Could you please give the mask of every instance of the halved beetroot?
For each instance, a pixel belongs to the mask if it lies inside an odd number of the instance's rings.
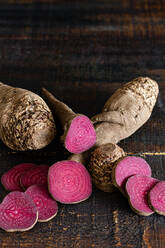
[[[148,195],[149,191],[153,188],[158,181],[157,179],[145,176],[137,175],[136,175],[129,178],[126,183],[126,190],[129,197],[129,201],[130,205],[135,212],[141,215],[148,216],[152,214],[153,212],[153,210],[149,207],[148,200]]]
[[[127,180],[129,177],[137,174],[146,176],[151,177],[151,169],[149,165],[143,158],[139,157],[131,156],[127,156],[120,160],[119,161],[113,168],[112,173],[112,181],[115,186],[118,187],[121,192],[125,195],[125,184]]]
[[[31,197],[35,204],[37,208],[38,214],[38,222],[46,222],[50,220],[56,216],[58,211],[58,207],[57,202],[53,199],[51,197],[46,186],[44,185],[32,185],[26,190],[25,194],[29,195]]]
[[[49,166],[47,165],[39,165],[34,168],[32,168],[24,173],[24,174],[21,175],[20,180],[20,185],[25,189],[26,189],[30,186],[36,184],[43,184],[47,185],[47,181],[48,173]]]
[[[161,215],[165,215],[165,181],[160,181],[162,182],[159,182],[153,187],[149,193],[149,201],[151,205],[155,212],[156,212]]]
[[[65,143],[65,147],[69,152],[77,154],[85,151],[92,147],[96,142],[96,135],[95,130],[90,119],[86,116],[82,115],[77,115],[72,121],[66,136]]]
[[[92,191],[92,187],[91,178],[88,172],[84,166],[80,163],[73,161],[69,160],[65,160],[56,163],[52,165],[49,169],[48,176],[48,181],[49,191],[53,198],[58,201],[62,203],[69,204],[78,203],[87,199],[91,195]]]
[[[30,197],[24,193],[22,192],[17,191],[13,191],[8,194],[4,199],[0,205],[0,228],[1,228],[8,232],[22,231],[26,231],[32,228],[36,223],[38,218],[38,214],[37,209],[34,203]]]
[[[22,191],[22,187],[20,185],[20,176],[28,170],[36,167],[36,165],[32,163],[22,163],[15,166],[3,174],[1,178],[1,182],[5,189],[9,191],[14,191],[19,190],[17,191]]]

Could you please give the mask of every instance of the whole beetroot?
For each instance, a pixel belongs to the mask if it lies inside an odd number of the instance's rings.
[[[116,162],[125,155],[125,154],[122,148],[115,144],[109,143],[108,144],[102,145],[95,149],[91,154],[90,161],[88,165],[88,168],[93,182],[97,188],[106,192],[112,192],[116,190],[116,187],[113,185],[112,180],[112,170],[115,165]]]
[[[46,146],[53,140],[56,133],[56,128],[52,114],[50,110],[44,100],[36,94],[30,91],[20,88],[16,88],[0,83],[0,139],[10,148],[14,150],[24,151],[27,150],[33,150],[40,149]]]

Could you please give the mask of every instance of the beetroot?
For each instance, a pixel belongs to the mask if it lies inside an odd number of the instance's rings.
[[[79,115],[74,118],[71,123],[65,139],[65,148],[72,153],[78,154],[87,150],[95,144],[96,140],[96,134],[92,124],[88,117],[87,117],[83,115]]]
[[[137,174],[151,177],[151,169],[149,165],[143,158],[132,156],[128,156],[120,160],[119,161],[114,167],[112,171],[112,181],[115,186],[119,188],[121,192],[125,195],[125,184],[127,180],[129,177]]]
[[[30,186],[36,184],[47,184],[47,178],[49,166],[47,165],[39,165],[34,168],[32,168],[27,171],[23,174],[21,175],[20,180],[20,185],[25,189],[26,189]]]
[[[60,140],[64,143],[65,147],[69,152],[78,154],[83,152],[87,150],[93,146],[95,144],[96,140],[96,136],[95,129],[91,121],[87,116],[80,114],[74,113],[72,109],[70,108],[65,104],[59,100],[47,90],[44,87],[42,90],[43,96],[45,99],[52,112],[56,118],[60,122],[64,132]]]
[[[165,215],[165,181],[160,181],[162,182],[159,182],[153,187],[149,193],[149,201],[151,205],[155,212],[156,212],[161,215]]]
[[[69,160],[66,160],[55,163],[49,168],[48,175],[48,181],[49,191],[53,198],[59,202],[69,204],[78,203],[85,200],[90,196],[92,192],[92,188],[91,179],[89,174],[85,167],[81,164],[77,162]]]
[[[14,190],[22,191],[22,187],[20,185],[20,176],[26,171],[32,168],[35,168],[36,165],[32,163],[21,163],[23,164],[19,164],[9,170],[3,174],[1,178],[1,182],[5,189],[9,191],[16,191]]]
[[[24,193],[22,192],[17,191],[13,191],[8,194],[0,205],[0,228],[1,228],[8,232],[21,231],[25,231],[31,229],[36,223],[38,218],[38,214],[37,209],[34,203],[30,197]]]
[[[138,175],[134,175],[127,180],[126,185],[126,190],[129,197],[129,201],[130,205],[135,212],[141,215],[147,216],[152,214],[153,212],[151,208],[149,206],[147,199],[147,195],[148,193],[154,186],[158,181],[157,179],[145,176]]]
[[[32,185],[26,190],[25,194],[29,195],[31,197],[35,204],[37,208],[38,214],[38,222],[45,222],[50,220],[57,215],[58,210],[58,206],[56,201],[52,199],[47,189],[48,188],[44,186],[46,185]]]

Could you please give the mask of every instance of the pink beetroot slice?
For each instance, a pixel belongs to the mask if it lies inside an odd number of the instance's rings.
[[[112,172],[112,180],[114,185],[120,189],[123,194],[125,194],[125,184],[127,180],[129,177],[137,174],[146,176],[151,177],[151,169],[149,165],[143,158],[132,156],[128,156],[119,161],[113,169]]]
[[[130,205],[135,212],[141,215],[147,216],[152,214],[153,212],[148,203],[148,195],[149,191],[153,188],[158,181],[157,179],[145,176],[137,175],[136,175],[129,178],[126,183],[126,190],[129,197],[129,201]]]
[[[73,161],[69,160],[66,160],[55,163],[49,168],[48,177],[48,183],[49,191],[53,198],[58,201],[62,203],[69,204],[78,203],[85,200],[91,195],[92,191],[91,177],[90,176],[86,168],[80,163]]]
[[[165,215],[165,181],[160,181],[162,182],[159,182],[153,187],[149,193],[149,201],[151,205],[155,212],[156,212],[161,215]]]
[[[1,228],[8,232],[21,231],[26,231],[32,228],[36,223],[38,218],[38,214],[37,209],[34,203],[30,197],[24,193],[22,192],[17,191],[13,191],[8,194],[0,205],[0,228]]]
[[[14,191],[19,190],[17,191],[22,191],[22,187],[20,185],[20,176],[26,171],[27,171],[32,168],[35,168],[36,165],[32,163],[22,163],[15,166],[3,174],[1,178],[1,182],[5,189],[9,191]]]
[[[47,165],[39,165],[34,168],[32,168],[24,173],[24,174],[21,175],[20,180],[20,185],[25,189],[26,189],[30,186],[36,184],[43,184],[47,185],[47,179],[49,166]]]
[[[96,135],[94,127],[92,123],[89,118],[83,115],[78,115],[80,116],[75,117],[72,121],[66,136],[65,143],[65,147],[69,152],[77,154],[85,151],[92,147],[95,144],[96,140]]]
[[[58,206],[56,201],[52,199],[50,195],[46,186],[44,185],[32,185],[26,190],[25,194],[29,195],[31,197],[35,204],[37,208],[38,214],[38,222],[46,222],[50,220],[57,215],[58,210]]]

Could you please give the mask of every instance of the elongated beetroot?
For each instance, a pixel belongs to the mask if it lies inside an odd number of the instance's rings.
[[[22,191],[22,187],[20,185],[20,176],[28,170],[32,168],[35,168],[36,165],[32,163],[22,163],[15,166],[3,174],[1,178],[1,182],[5,189],[9,191],[14,191],[19,190],[17,191]]]
[[[121,192],[125,195],[125,184],[128,178],[131,176],[138,174],[138,175],[151,176],[151,169],[149,165],[143,158],[132,156],[128,156],[120,160],[119,161],[113,168],[112,173],[112,181],[115,186],[118,187]]]
[[[53,95],[47,90],[43,88],[42,91],[44,97],[52,111],[52,112],[59,121],[61,124],[64,131],[64,133],[61,138],[61,140],[64,144],[65,148],[70,152],[73,153],[78,154],[87,150],[93,146],[96,142],[96,135],[94,127],[91,121],[87,116],[80,114],[74,113],[72,109],[67,106],[67,105],[60,101]]]
[[[26,189],[30,186],[36,184],[47,184],[47,179],[49,166],[47,165],[39,165],[34,168],[32,168],[24,173],[24,174],[21,175],[20,180],[20,185],[25,189]]]
[[[129,178],[126,183],[126,190],[129,197],[129,201],[130,205],[135,212],[141,215],[148,216],[152,214],[153,212],[148,203],[147,196],[149,192],[154,186],[158,181],[157,179],[145,176],[137,175],[136,175]]]
[[[21,231],[25,231],[31,229],[36,223],[38,218],[38,214],[37,209],[34,203],[30,197],[24,193],[22,192],[17,191],[13,191],[8,194],[0,205],[0,228],[1,228],[8,232]]]
[[[48,181],[49,191],[53,198],[58,201],[62,203],[69,204],[78,203],[85,200],[90,196],[92,192],[92,188],[91,179],[89,174],[85,167],[81,164],[77,162],[69,160],[65,160],[56,163],[52,165],[49,169],[48,174]]]
[[[25,194],[29,195],[31,197],[35,204],[37,208],[38,214],[38,222],[46,222],[50,220],[56,216],[58,211],[58,206],[56,201],[52,199],[45,185],[32,185],[26,190]]]
[[[149,193],[149,201],[151,205],[155,212],[156,212],[161,215],[165,215],[165,181],[160,181],[162,182],[159,182],[153,187]]]

